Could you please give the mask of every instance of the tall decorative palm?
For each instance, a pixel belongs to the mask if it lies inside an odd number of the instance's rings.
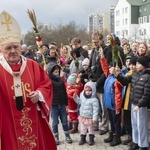
[[[28,8],[27,12],[30,19],[33,25],[34,34],[35,34],[36,43],[38,47],[38,49],[41,53],[43,61],[43,65],[41,66],[46,65],[46,61],[43,53],[43,47],[42,38],[39,32],[38,28],[36,15],[34,10],[29,10]]]

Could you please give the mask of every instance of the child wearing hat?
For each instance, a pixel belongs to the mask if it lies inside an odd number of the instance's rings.
[[[80,80],[77,76],[77,74],[73,73],[75,74],[72,74],[67,78],[66,89],[68,97],[68,103],[67,108],[69,121],[68,125],[69,123],[68,127],[69,125],[69,132],[72,133],[77,133],[78,131],[78,105],[74,102],[73,97],[74,93],[77,93],[79,95],[83,89],[83,85],[80,81]]]
[[[59,130],[58,132],[59,118],[60,118],[62,125],[63,130],[66,138],[67,143],[72,143],[72,140],[69,134],[68,121],[66,107],[68,104],[68,99],[65,85],[64,81],[60,78],[61,67],[55,63],[49,63],[47,66],[47,70],[49,78],[50,78],[52,83],[53,89],[52,105],[50,115],[51,113],[52,125],[52,129],[56,142],[56,143],[58,146],[60,142],[59,139]]]
[[[88,69],[89,65],[89,60],[90,59],[86,58],[82,61],[82,66],[83,68],[80,72],[79,70],[79,75],[81,79],[81,82],[84,86],[86,82],[87,83],[89,80],[88,73],[89,75],[89,67]]]
[[[88,130],[89,136],[89,145],[94,145],[94,136],[95,138],[94,131],[94,123],[97,121],[99,112],[99,102],[97,98],[96,97],[96,86],[94,82],[93,82],[90,81],[85,84],[84,89],[80,95],[80,97],[78,97],[77,93],[75,93],[73,99],[74,97],[75,102],[80,105],[80,109],[79,111],[80,115],[79,116],[80,130],[81,134],[80,135],[81,139],[80,140],[79,145],[82,145],[87,142],[86,141],[87,130]]]
[[[119,74],[120,75],[115,74],[117,78],[117,80],[121,82],[122,85],[126,85],[131,82],[130,102],[131,100],[131,114],[132,132],[132,138],[133,142],[130,145],[130,150],[138,149],[140,146],[140,150],[148,150],[149,145],[148,134],[148,116],[147,107],[149,106],[150,88],[150,71],[147,69],[145,68],[148,68],[148,64],[150,60],[145,56],[139,56],[136,63],[136,70],[138,71],[129,76],[125,77],[123,77]]]

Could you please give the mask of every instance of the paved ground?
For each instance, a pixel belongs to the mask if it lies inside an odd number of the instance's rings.
[[[58,150],[128,150],[128,147],[121,144],[119,146],[111,147],[110,148],[109,144],[103,142],[103,140],[109,136],[109,134],[108,133],[104,135],[99,135],[98,131],[95,132],[95,145],[91,146],[88,145],[88,143],[85,144],[81,146],[81,145],[79,146],[78,144],[80,140],[80,133],[72,134],[71,133],[71,137],[73,141],[73,143],[71,144],[67,144],[67,142],[65,140],[65,136],[62,130],[61,123],[59,125],[59,133],[60,145],[58,145]],[[149,142],[150,140],[150,116],[149,118]],[[122,140],[126,139],[127,135],[125,135],[121,137]],[[87,143],[89,139],[87,135]],[[150,110],[149,112],[149,117],[150,115]],[[150,148],[148,149],[150,150]]]
[[[99,135],[97,130],[95,133],[95,145],[91,146],[87,145],[89,144],[87,143],[81,146],[78,145],[78,143],[80,139],[80,135],[79,133],[73,134],[71,134],[71,139],[72,137],[73,143],[71,144],[67,144],[66,140],[65,142],[65,137],[62,130],[61,126],[59,126],[60,134],[59,132],[60,136],[59,134],[60,140],[60,145],[58,145],[58,150],[97,150],[95,149],[100,150],[128,150],[128,147],[121,144],[119,146],[111,147],[110,148],[109,144],[103,142],[103,140],[109,136],[108,133],[104,135]],[[121,139],[125,139],[126,137],[126,135],[125,135],[121,137]],[[87,142],[88,140],[88,135],[87,137]]]

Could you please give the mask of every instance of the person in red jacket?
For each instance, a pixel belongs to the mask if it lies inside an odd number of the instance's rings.
[[[110,143],[110,146],[115,146],[120,144],[121,142],[120,136],[121,126],[121,118],[120,120],[121,114],[122,96],[122,85],[117,81],[115,76],[113,74],[114,66],[114,62],[112,62],[108,65],[107,61],[104,57],[103,49],[101,47],[100,51],[101,55],[100,61],[102,68],[103,71],[106,77],[106,79],[104,85],[104,104],[108,111],[110,124],[111,128],[111,130],[109,134],[109,137],[105,139],[104,140],[105,143]],[[117,67],[116,65],[115,70]]]
[[[69,119],[69,125],[70,133],[77,133],[78,131],[78,106],[76,102],[74,101],[73,97],[74,93],[77,93],[77,95],[81,95],[79,94],[81,93],[83,89],[83,85],[80,81],[80,78],[77,78],[77,74],[72,74],[68,77],[66,85],[66,89],[68,97],[68,103],[67,107]]]

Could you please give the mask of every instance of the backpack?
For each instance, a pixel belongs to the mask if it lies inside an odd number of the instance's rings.
[[[105,107],[110,109],[115,110],[115,103],[114,96],[115,92],[114,94],[115,91],[114,88],[114,84],[116,80],[115,76],[111,74],[111,75],[108,76],[105,82],[104,87],[104,105]]]

